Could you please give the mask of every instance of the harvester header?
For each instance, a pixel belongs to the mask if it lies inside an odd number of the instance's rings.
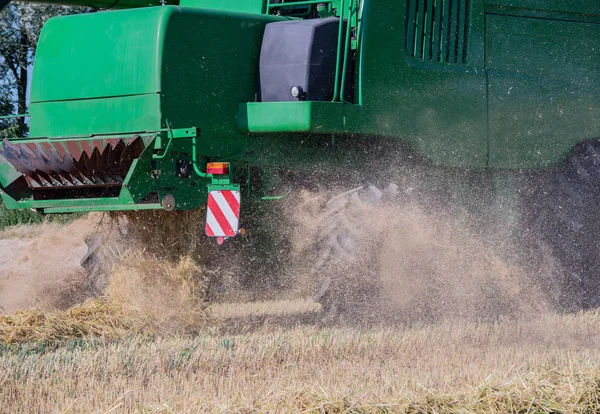
[[[41,194],[36,198],[63,198],[58,195],[54,197],[50,194],[43,194],[46,190],[58,192],[66,190],[74,194],[77,190],[96,191],[100,196],[112,194],[111,188],[117,189],[117,193],[123,185],[134,160],[139,158],[148,144],[154,140],[154,135],[135,135],[123,138],[115,137],[108,137],[85,140],[78,140],[34,141],[26,143],[12,143],[6,139],[3,143],[0,153],[16,170],[22,174],[29,188]]]

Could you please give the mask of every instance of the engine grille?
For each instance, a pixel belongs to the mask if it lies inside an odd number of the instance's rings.
[[[407,0],[405,44],[407,54],[412,57],[424,61],[454,63],[465,63],[467,59],[470,20],[471,0]]]

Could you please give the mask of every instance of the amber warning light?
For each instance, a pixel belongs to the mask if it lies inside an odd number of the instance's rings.
[[[219,175],[224,175],[229,174],[229,163],[225,162],[212,162],[207,164],[207,172],[208,174]]]

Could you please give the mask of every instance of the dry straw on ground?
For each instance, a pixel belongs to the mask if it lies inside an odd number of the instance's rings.
[[[10,315],[0,315],[0,341],[7,343],[34,341],[46,341],[77,338],[94,335],[112,337],[122,336],[134,329],[138,323],[127,317],[122,308],[107,298],[91,300],[71,308],[66,311],[48,311],[38,308],[18,311]]]
[[[0,408],[12,412],[106,412],[117,407],[119,412],[290,412],[340,413],[345,412],[478,413],[485,412],[504,413],[565,412],[594,413],[600,411],[600,314],[593,312],[568,316],[546,315],[528,321],[493,323],[453,323],[409,329],[382,326],[364,330],[340,327],[326,329],[307,325],[289,329],[261,328],[253,332],[224,334],[206,329],[196,336],[160,338],[132,337],[126,341],[108,342],[90,340],[53,348],[40,348],[30,344],[4,348],[0,356]]]
[[[204,299],[203,282],[200,270],[189,257],[182,257],[176,262],[155,259],[142,253],[126,252],[121,255],[112,270],[108,287],[103,297],[87,301],[65,311],[37,308],[18,311],[10,315],[0,315],[0,341],[8,343],[34,341],[65,340],[93,335],[115,338],[134,333],[184,333],[198,330],[206,323],[208,316]]]

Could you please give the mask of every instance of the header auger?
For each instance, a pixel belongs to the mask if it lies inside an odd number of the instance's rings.
[[[567,232],[579,246],[600,241],[577,231],[568,217],[591,217],[587,210],[599,202],[588,177],[597,176],[599,161],[584,147],[596,149],[600,132],[600,3],[594,2],[516,0],[189,0],[146,1],[130,0],[60,0],[56,3],[116,10],[53,18],[46,23],[39,39],[30,96],[30,136],[5,140],[0,159],[0,187],[7,208],[32,208],[46,213],[103,210],[192,210],[207,204],[210,194],[244,204],[245,190],[267,194],[267,185],[250,185],[249,173],[283,171],[312,176],[361,175],[368,182],[372,170],[399,169],[406,160],[417,161],[422,168],[441,168],[457,176],[473,173],[490,178],[492,193],[507,193],[502,187],[513,189],[515,196],[546,200],[537,211],[552,203],[540,195],[541,184],[521,192],[521,181],[540,182],[554,189],[567,173],[574,191],[560,191],[560,212],[565,227],[548,228],[548,219],[535,221],[543,234]],[[597,254],[569,255],[577,275],[598,268]],[[209,236],[228,237],[234,232],[208,232]],[[562,244],[551,242],[559,256]],[[284,186],[273,194],[283,194],[290,187]],[[234,209],[217,214],[236,216]],[[587,170],[569,168],[586,164]]]
[[[148,142],[153,137],[134,135],[128,138],[111,138],[74,141],[52,141],[12,143],[7,140],[3,140],[1,154],[23,177],[34,194],[35,199],[53,198],[58,199],[65,198],[60,195],[61,190],[73,194],[77,191],[85,191],[96,192],[101,195],[111,195],[111,188],[120,189],[123,185],[134,160],[141,156]],[[48,191],[56,191],[55,195],[43,195]]]

